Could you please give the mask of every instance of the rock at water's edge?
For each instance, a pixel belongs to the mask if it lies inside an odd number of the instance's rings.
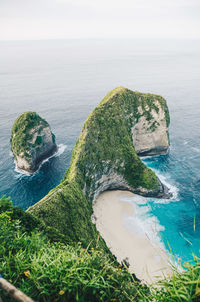
[[[35,112],[28,111],[19,116],[16,120],[12,128],[11,140],[11,148],[18,168],[33,174],[39,167],[42,161],[54,154],[57,150],[57,146],[55,142],[55,137],[50,128],[49,124],[43,119]]]
[[[144,156],[157,155],[166,153],[169,147],[169,137],[168,133],[169,119],[169,115],[166,111],[166,107],[163,107],[159,101],[155,99],[151,108],[147,104],[145,110],[139,105],[138,109],[140,116],[136,123],[132,128],[132,137],[135,150],[139,156]],[[143,115],[144,111],[148,112],[149,116]]]

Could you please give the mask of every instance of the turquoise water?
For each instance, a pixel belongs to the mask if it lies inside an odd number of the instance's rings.
[[[170,246],[174,254],[184,260],[192,260],[192,253],[199,254],[200,242],[200,128],[200,41],[150,40],[66,40],[57,41],[0,42],[0,130],[1,136],[0,155],[0,195],[11,196],[15,204],[25,209],[39,200],[60,182],[70,162],[72,149],[78,137],[83,124],[89,113],[111,89],[121,85],[135,90],[160,94],[167,99],[170,112],[171,120],[170,132],[171,146],[168,155],[143,159],[148,166],[154,169],[157,173],[171,188],[174,197],[170,200],[139,199],[138,210],[138,219],[147,229],[155,228],[163,243],[168,250]],[[37,173],[31,176],[22,175],[16,171],[9,143],[11,128],[16,117],[23,112],[28,110],[36,111],[49,122],[56,137],[57,143],[60,147],[59,154],[45,162]]]
[[[154,200],[152,199],[146,200],[149,208],[148,215],[156,217],[159,225],[163,227],[160,231],[160,237],[167,250],[174,255],[176,260],[180,257],[182,261],[187,261],[193,258],[192,254],[195,254],[199,256],[200,244],[200,212],[199,203],[200,199],[199,186],[200,182],[199,177],[199,163],[196,161],[199,156],[198,154],[199,150],[196,146],[193,152],[188,153],[188,157],[186,157],[186,161],[180,160],[180,158],[176,158],[175,151],[171,150],[169,154],[165,156],[156,157],[152,159],[146,159],[145,163],[156,171],[158,175],[160,174],[165,177],[164,180],[170,185],[172,185],[171,190],[174,196],[171,200]],[[185,140],[183,143],[183,149],[185,148],[185,156],[189,150],[185,146],[187,145]]]
[[[200,246],[200,221],[199,200],[198,183],[198,175],[191,175],[188,179],[189,164],[185,171],[184,170],[182,164],[179,160],[175,160],[174,166],[174,170],[169,169],[169,164],[171,160],[171,152],[167,155],[144,159],[145,164],[153,169],[162,181],[164,183],[169,187],[173,196],[170,200],[140,197],[129,198],[128,201],[133,204],[136,215],[129,217],[126,223],[131,232],[135,232],[135,230],[142,235],[146,234],[151,240],[167,250],[173,260],[183,263],[183,262],[191,260],[193,263],[193,254],[199,256]],[[192,184],[192,178],[194,179]]]

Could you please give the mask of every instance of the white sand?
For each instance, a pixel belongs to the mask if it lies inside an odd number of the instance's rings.
[[[138,279],[142,280],[146,283],[151,283],[156,281],[164,276],[168,276],[171,272],[170,265],[170,259],[166,252],[158,244],[152,243],[148,237],[143,237],[135,234],[127,229],[124,223],[125,217],[134,216],[134,209],[131,203],[122,201],[120,200],[122,196],[134,196],[133,193],[125,191],[108,191],[101,194],[97,199],[93,207],[94,213],[96,220],[96,226],[98,230],[113,254],[117,257],[118,263],[127,258],[130,265],[129,270],[136,275]]]

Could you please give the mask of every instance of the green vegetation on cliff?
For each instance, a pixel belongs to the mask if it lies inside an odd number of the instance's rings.
[[[55,228],[67,238],[68,242],[82,242],[82,244],[85,248],[89,243],[93,248],[99,235],[94,224],[93,224],[91,220],[92,210],[92,206],[86,199],[82,191],[77,183],[73,181],[69,183],[65,182],[64,186],[60,185],[53,190],[44,198],[38,203],[36,207],[31,207],[29,211],[31,213],[35,216],[43,221],[46,225],[51,226]],[[107,249],[104,242],[101,237],[99,240],[99,245],[103,248]]]
[[[67,301],[71,302],[76,301],[84,302],[95,301],[135,301],[134,299],[138,297],[138,292],[139,284],[135,281],[133,276],[128,272],[125,266],[120,266],[111,255],[99,247],[99,241],[97,240],[93,249],[90,245],[85,249],[80,243],[72,245],[65,244],[62,242],[56,242],[50,241],[45,229],[43,232],[39,227],[39,222],[34,220],[32,216],[17,208],[13,208],[10,200],[3,197],[0,201],[0,247],[0,273],[6,279],[29,296],[36,301],[53,301]],[[0,295],[4,301],[11,301],[5,292],[0,289]],[[25,220],[29,221],[31,225],[25,225]],[[15,218],[16,210],[19,211],[17,219]]]
[[[43,128],[48,126],[48,123],[35,112],[27,111],[21,115],[16,119],[12,128],[11,138],[10,143],[11,141],[11,149],[13,152],[14,156],[18,155],[23,154],[27,157],[31,157],[31,154],[27,152],[34,145],[31,143],[33,136],[30,132],[30,130],[36,126],[39,126],[38,132],[40,133],[41,132]],[[34,147],[41,144],[42,142],[41,136],[37,136],[35,144]]]
[[[144,165],[136,153],[133,145],[131,129],[138,120],[141,115],[138,108],[141,106],[144,109],[142,115],[150,119],[150,112],[152,108],[157,108],[154,103],[155,100],[158,100],[168,113],[168,111],[165,100],[160,96],[149,94],[136,93],[122,87],[119,87],[110,92],[95,109],[89,116],[83,127],[82,132],[74,149],[73,150],[70,168],[67,175],[68,179],[75,179],[79,182],[86,192],[86,196],[92,200],[95,192],[98,188],[98,183],[100,176],[107,175],[112,171],[122,176],[135,191],[140,187],[144,189],[151,190],[158,189],[160,185],[154,173]]]
[[[120,265],[106,251],[99,247],[98,239],[93,249],[90,245],[85,249],[80,243],[70,245],[64,242],[61,235],[60,241],[50,240],[48,232],[40,227],[41,222],[19,208],[13,207],[11,201],[7,198],[1,198],[0,201],[0,273],[6,279],[34,300],[40,302],[53,302],[57,301],[70,302],[97,302],[102,301],[109,302],[126,302],[130,301],[135,302],[185,302],[195,302],[199,301],[200,294],[199,281],[199,273],[200,263],[198,258],[195,258],[195,264],[186,263],[185,266],[187,270],[181,273],[174,269],[171,279],[165,279],[154,285],[149,288],[136,280],[129,272],[126,262]],[[9,298],[6,292],[0,289],[0,296],[4,301],[13,302],[16,300]]]
[[[28,209],[29,212],[43,220],[48,225],[54,227],[70,239],[77,242],[80,241],[85,245],[96,240],[98,234],[91,220],[92,210],[92,204],[95,194],[99,193],[106,189],[117,188],[129,189],[140,194],[158,196],[163,193],[161,185],[154,172],[145,166],[137,155],[133,146],[131,129],[141,115],[139,111],[139,106],[143,107],[143,114],[147,118],[151,119],[150,112],[152,107],[157,111],[155,102],[159,102],[167,116],[168,112],[166,101],[160,96],[149,94],[144,94],[119,87],[110,92],[94,110],[88,117],[84,125],[80,136],[73,150],[72,154],[71,163],[62,182],[37,204]],[[116,180],[116,175],[121,179],[117,184]],[[108,183],[105,188],[104,186],[106,182]]]

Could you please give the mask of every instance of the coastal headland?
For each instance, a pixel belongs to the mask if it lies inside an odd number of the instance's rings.
[[[2,219],[3,242],[7,242],[9,254],[12,255],[12,266],[14,274],[20,275],[16,283],[13,277],[13,283],[25,291],[36,300],[40,297],[45,301],[64,301],[114,301],[143,301],[139,299],[149,297],[151,293],[147,285],[141,286],[141,282],[149,284],[171,273],[170,266],[170,260],[167,254],[159,245],[154,243],[146,236],[139,236],[136,230],[131,232],[125,227],[124,218],[134,215],[134,209],[132,205],[121,200],[122,196],[132,196],[137,193],[142,196],[158,198],[170,198],[169,190],[163,185],[154,172],[141,161],[139,155],[157,155],[165,153],[169,146],[169,140],[168,129],[170,121],[168,108],[165,100],[158,95],[135,92],[122,87],[118,87],[110,92],[91,113],[86,120],[71,156],[71,162],[60,184],[52,190],[42,199],[31,207],[25,212],[21,209],[13,206],[9,198],[1,198],[0,203],[0,209],[3,213]],[[11,142],[13,151],[26,153],[27,141],[17,145],[17,123],[12,134]],[[35,133],[28,131],[28,144],[35,144],[37,140],[41,141]],[[6,271],[4,266],[2,272],[11,281],[10,270]],[[8,225],[11,230],[12,240],[7,241]],[[3,259],[7,259],[7,250],[3,249]],[[40,130],[34,125],[40,133],[45,129],[45,121]],[[32,123],[26,123],[27,129],[31,129]],[[16,246],[19,246],[18,256],[16,258]],[[40,128],[43,122],[39,119]]]
[[[168,127],[170,121],[168,109],[165,99],[158,95],[135,92],[123,87],[118,87],[110,92],[91,113],[88,117],[82,129],[81,133],[73,150],[70,165],[61,183],[40,201],[28,209],[28,212],[40,219],[48,226],[53,227],[66,236],[69,242],[81,242],[86,246],[92,242],[96,242],[98,236],[98,232],[91,219],[93,212],[92,205],[98,196],[104,191],[114,189],[127,190],[131,192],[145,196],[164,197],[169,197],[168,190],[160,181],[152,170],[145,166],[137,154],[143,153],[148,154],[154,153],[159,154],[165,152],[169,145]],[[143,144],[143,137],[149,141],[149,147]],[[99,244],[106,246],[104,240],[100,238]],[[137,146],[137,152],[134,147],[135,143]]]

